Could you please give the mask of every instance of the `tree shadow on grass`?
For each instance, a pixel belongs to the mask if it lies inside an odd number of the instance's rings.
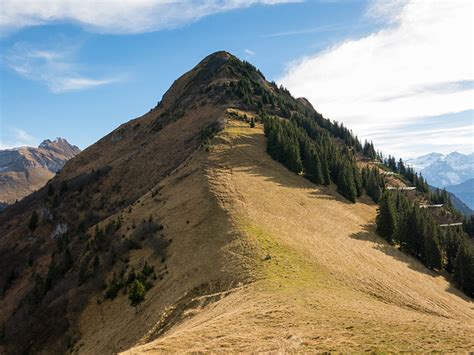
[[[473,302],[473,299],[468,296],[458,289],[453,282],[451,275],[444,270],[437,272],[439,271],[432,270],[423,265],[421,261],[420,261],[410,254],[404,252],[397,247],[390,244],[382,238],[377,235],[375,231],[375,226],[372,224],[367,224],[363,226],[364,230],[360,232],[352,234],[350,237],[358,240],[370,241],[375,244],[374,248],[383,252],[387,255],[405,264],[407,264],[410,269],[424,274],[434,278],[437,277],[443,277],[449,282],[449,286],[446,291],[459,297],[468,302]]]
[[[280,186],[293,188],[308,189],[308,193],[312,198],[332,200],[347,204],[354,204],[337,193],[335,185],[331,184],[330,186],[316,185],[300,175],[293,173],[280,163],[272,159],[265,150],[266,144],[265,138],[262,134],[254,133],[245,133],[233,138],[231,142],[231,150],[226,149],[218,153],[216,163],[220,165],[224,168],[230,165],[233,169],[247,173],[254,176],[259,176]],[[231,159],[237,155],[238,159]]]

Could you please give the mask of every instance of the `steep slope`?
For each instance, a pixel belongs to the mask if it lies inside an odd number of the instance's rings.
[[[229,294],[214,295],[216,302],[203,306],[201,298],[197,297],[194,306],[184,314],[180,322],[155,341],[131,349],[127,353],[174,351],[370,351],[427,351],[434,350],[459,351],[472,349],[474,343],[470,337],[474,329],[472,301],[453,288],[444,277],[428,270],[420,263],[390,246],[374,234],[372,227],[376,207],[370,203],[349,204],[338,195],[333,187],[317,188],[302,177],[292,174],[265,154],[265,141],[261,127],[251,128],[241,122],[230,121],[225,131],[212,141],[206,173],[212,190],[238,229],[255,245],[259,272],[255,282],[235,290]]]
[[[64,138],[58,138],[54,141],[48,140],[43,141],[37,148],[29,147],[23,147],[5,150],[0,150],[0,201],[10,204],[21,199],[36,190],[44,186],[64,165],[68,160],[72,158],[80,152],[79,148],[70,144]]]
[[[130,273],[133,267],[138,270],[146,261],[156,268],[156,282],[166,280],[166,258],[168,246],[172,251],[175,236],[167,234],[166,227],[158,219],[167,216],[155,216],[155,222],[142,221],[142,216],[135,218],[131,211],[143,195],[147,194],[202,147],[211,135],[223,127],[225,110],[235,99],[228,96],[222,82],[229,74],[229,67],[240,61],[224,52],[219,52],[204,59],[200,64],[177,80],[164,96],[160,104],[143,116],[124,124],[70,161],[48,185],[5,210],[0,216],[0,268],[5,271],[0,276],[1,295],[0,306],[0,327],[5,330],[5,349],[18,352],[47,350],[60,352],[71,346],[81,334],[78,329],[80,316],[87,303],[102,298],[104,286],[115,271]],[[138,247],[150,252],[146,259],[139,258],[132,264],[130,260]],[[176,300],[183,296],[183,290],[173,288],[168,300]],[[225,233],[224,220],[220,218],[215,234]],[[179,266],[178,279],[187,273],[189,278],[193,272]],[[193,255],[198,266],[208,261],[201,255]],[[182,288],[190,292],[195,287],[199,289],[200,283]],[[115,339],[107,343],[111,352]],[[205,224],[204,228],[211,228],[208,222],[200,222]],[[236,283],[240,277],[231,277]],[[189,267],[197,267],[189,261]],[[164,232],[156,232],[164,227]]]
[[[140,118],[127,122],[70,161],[46,187],[13,205],[0,215],[0,258],[2,297],[0,301],[1,353],[65,353],[98,353],[207,350],[219,351],[280,350],[435,350],[458,351],[472,349],[473,316],[472,301],[449,284],[448,280],[390,246],[372,233],[376,207],[365,198],[353,205],[339,195],[334,186],[318,187],[271,159],[265,152],[265,139],[260,122],[250,129],[249,121],[263,104],[276,115],[284,115],[282,101],[312,109],[308,102],[291,98],[287,92],[266,81],[256,69],[225,52],[216,52],[175,82],[158,106]],[[130,280],[140,280],[149,288],[137,313],[128,303]],[[259,83],[262,105],[248,92],[249,80]]]

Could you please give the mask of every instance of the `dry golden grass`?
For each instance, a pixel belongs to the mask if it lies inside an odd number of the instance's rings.
[[[126,353],[142,353],[196,351],[378,351],[468,351],[474,349],[474,307],[472,301],[450,285],[444,277],[428,270],[415,260],[394,249],[374,234],[372,225],[376,207],[368,202],[350,204],[339,196],[333,188],[316,187],[301,177],[291,173],[266,155],[262,127],[252,129],[239,122],[231,121],[225,131],[213,140],[208,156],[201,152],[191,160],[186,168],[196,172],[192,190],[185,186],[175,192],[171,187],[169,195],[199,191],[216,203],[202,222],[211,223],[225,216],[226,226],[216,225],[209,235],[202,234],[202,238],[209,241],[203,247],[212,250],[207,269],[197,271],[172,287],[190,284],[192,279],[231,278],[240,274],[243,284],[228,286],[214,292],[202,293],[189,300],[189,305],[170,327],[156,337],[145,338]],[[231,233],[238,237],[221,237],[221,243],[211,240],[222,226],[222,234]],[[182,227],[170,214],[167,220],[179,235]],[[146,309],[146,318],[159,317],[152,309]],[[187,206],[177,206],[167,212],[174,211]],[[206,210],[208,200],[200,200]],[[180,213],[192,213],[188,207]],[[232,261],[228,267],[225,259]]]

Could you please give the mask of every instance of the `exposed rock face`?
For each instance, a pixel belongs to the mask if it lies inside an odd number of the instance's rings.
[[[64,138],[58,138],[53,141],[48,139],[42,142],[37,148],[31,147],[22,147],[0,151],[0,202],[9,204],[21,199],[36,190],[40,188],[60,170],[67,161],[79,153],[80,149],[76,146],[69,144]]]

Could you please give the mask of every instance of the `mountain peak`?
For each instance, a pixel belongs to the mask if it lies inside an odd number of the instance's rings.
[[[56,139],[52,141],[50,139],[46,139],[37,147],[40,149],[52,150],[61,153],[68,155],[74,156],[80,152],[80,149],[76,146],[69,143],[65,138],[57,137]]]
[[[10,203],[19,200],[34,191],[40,188],[60,170],[69,159],[80,153],[80,149],[76,146],[70,144],[66,139],[58,137],[54,140],[46,139],[37,147],[23,147],[7,150],[0,150],[0,201]]]
[[[209,58],[219,58],[226,59],[233,58],[237,58],[229,52],[228,52],[224,50],[220,50],[210,54],[203,59],[204,60],[208,59]]]
[[[0,214],[0,283],[2,287],[0,326],[6,335],[0,345],[0,353],[78,352],[83,353],[115,353],[147,345],[152,352],[182,352],[201,339],[212,339],[209,350],[226,348],[233,352],[267,350],[287,342],[289,351],[309,352],[334,349],[335,344],[355,344],[343,349],[354,352],[369,349],[387,349],[370,337],[373,328],[392,344],[405,344],[408,338],[422,351],[431,351],[432,343],[420,347],[427,333],[417,337],[419,329],[429,329],[430,324],[448,319],[449,333],[428,333],[440,343],[461,334],[467,340],[470,328],[453,327],[452,318],[468,319],[472,313],[465,299],[457,299],[446,281],[433,277],[433,271],[414,272],[409,257],[396,250],[380,252],[380,243],[371,227],[377,210],[371,203],[348,204],[337,191],[333,186],[314,186],[301,173],[302,165],[290,170],[285,160],[295,161],[304,149],[307,172],[319,170],[317,160],[324,164],[329,185],[334,162],[337,174],[354,184],[346,188],[356,195],[354,138],[345,127],[332,123],[314,110],[306,99],[295,100],[288,90],[266,81],[258,69],[222,50],[205,57],[199,64],[176,80],[156,109],[125,123],[63,166],[60,172],[44,187]],[[130,297],[132,284],[144,285],[147,300],[134,311],[124,307]],[[255,326],[255,320],[274,309],[281,313]],[[328,319],[323,333],[315,335],[312,325]],[[240,348],[230,348],[220,340],[242,339]],[[325,348],[321,338],[333,329],[336,336]],[[347,321],[346,308],[353,316],[343,335],[338,331]],[[407,300],[392,302],[393,294],[408,294]],[[62,139],[44,141],[46,147],[64,143]],[[412,329],[406,329],[406,318],[417,320]],[[53,154],[47,149],[38,149],[47,158]],[[304,338],[305,348],[294,348]],[[266,138],[262,123],[269,122]],[[257,336],[246,337],[252,327]],[[375,310],[368,319],[364,310]],[[259,335],[270,334],[269,343]],[[393,318],[401,312],[400,323]],[[290,321],[282,328],[282,318]],[[289,323],[302,325],[289,329]],[[196,321],[207,326],[196,328]]]

